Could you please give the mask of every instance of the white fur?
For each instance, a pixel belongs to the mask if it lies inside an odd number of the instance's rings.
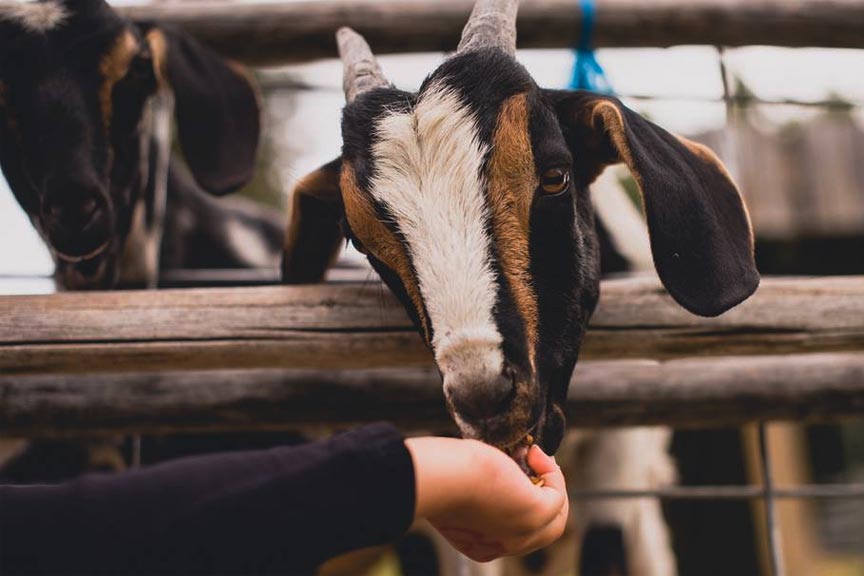
[[[16,23],[32,32],[44,33],[57,27],[69,17],[65,8],[56,2],[46,2],[42,3],[30,2],[22,2],[11,0],[0,0],[0,19]]]
[[[487,148],[479,139],[475,120],[453,90],[439,83],[426,91],[413,110],[403,113],[393,113],[381,119],[377,126],[378,141],[373,150],[377,173],[372,182],[372,195],[390,210],[407,242],[423,299],[434,331],[433,348],[447,385],[457,385],[463,381],[485,380],[499,375],[504,362],[500,347],[502,339],[494,321],[493,310],[496,303],[496,278],[491,264],[490,241],[484,225],[488,218],[481,167]]]

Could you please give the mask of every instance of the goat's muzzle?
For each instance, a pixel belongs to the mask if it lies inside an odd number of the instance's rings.
[[[117,280],[117,260],[115,251],[110,243],[98,252],[86,258],[76,258],[70,259],[58,253],[54,252],[56,265],[55,276],[58,285],[61,289],[78,291],[83,290],[101,290],[113,288]]]
[[[42,203],[41,216],[41,227],[52,250],[57,257],[68,262],[75,262],[92,259],[107,248],[114,233],[114,224],[111,205],[106,193],[97,185],[86,185],[73,182],[65,182],[61,187],[49,188]]]
[[[538,404],[540,400],[536,380],[531,374],[507,362],[480,361],[476,356],[473,363],[438,362],[443,378],[444,393],[451,413],[464,436],[481,440],[509,452],[516,446],[523,442],[525,437],[535,429],[543,410]]]

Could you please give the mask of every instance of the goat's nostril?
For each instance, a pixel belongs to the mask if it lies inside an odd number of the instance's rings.
[[[43,210],[45,216],[54,225],[84,227],[100,217],[103,213],[106,206],[104,201],[100,197],[93,196],[85,198],[48,200],[44,205]]]
[[[494,378],[478,378],[458,373],[452,374],[445,377],[444,384],[445,393],[456,411],[461,417],[473,420],[480,420],[489,418],[501,413],[511,403],[515,389],[515,383],[513,375],[508,369]]]
[[[97,211],[99,207],[99,203],[96,198],[90,198],[83,200],[80,206],[80,213],[82,217],[82,220],[85,220],[92,216]]]

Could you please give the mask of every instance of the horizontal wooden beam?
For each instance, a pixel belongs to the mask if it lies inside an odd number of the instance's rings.
[[[377,54],[413,52],[445,52],[454,50],[474,1],[470,0],[436,0],[407,2],[403,0],[324,0],[316,2],[270,3],[201,2],[161,3],[116,8],[122,13],[137,20],[155,20],[182,27],[227,56],[255,64],[296,62],[336,56],[334,33],[341,26],[351,26],[364,34]],[[814,0],[791,2],[784,0],[667,0],[647,2],[640,0],[597,0],[593,41],[597,47],[661,47],[685,44],[736,46],[748,45],[809,46],[864,48],[864,3],[851,0]],[[575,0],[525,0],[521,3],[518,26],[520,48],[568,48],[578,44],[583,17]]]
[[[453,426],[446,412],[439,376],[433,369],[338,371],[332,370],[260,370],[133,373],[74,376],[0,376],[0,435],[27,437],[84,436],[125,433],[160,434],[164,433],[264,429],[301,429],[350,426],[381,420],[393,421],[407,430],[445,430]],[[582,362],[577,367],[570,387],[568,409],[569,425],[581,427],[664,424],[679,426],[730,426],[758,420],[787,419],[798,421],[821,421],[864,413],[864,352],[782,356],[726,357],[659,361],[639,360]]]
[[[74,293],[41,296],[0,296],[0,374],[17,375],[272,368],[319,369],[413,368],[431,366],[431,357],[400,306],[380,283],[357,284]],[[693,317],[674,303],[654,276],[605,281],[601,289],[601,300],[583,346],[582,359],[671,358],[702,356],[760,355],[864,350],[864,277],[824,277],[805,279],[764,279],[759,291],[748,301],[717,319]]]

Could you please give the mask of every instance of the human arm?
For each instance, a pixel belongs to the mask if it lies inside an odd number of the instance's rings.
[[[390,425],[376,425],[347,432],[324,441],[299,446],[188,458],[119,474],[86,476],[76,481],[54,486],[0,487],[0,574],[92,574],[309,573],[323,560],[347,550],[392,541],[406,531],[414,515],[414,476],[411,458],[398,431]]]

